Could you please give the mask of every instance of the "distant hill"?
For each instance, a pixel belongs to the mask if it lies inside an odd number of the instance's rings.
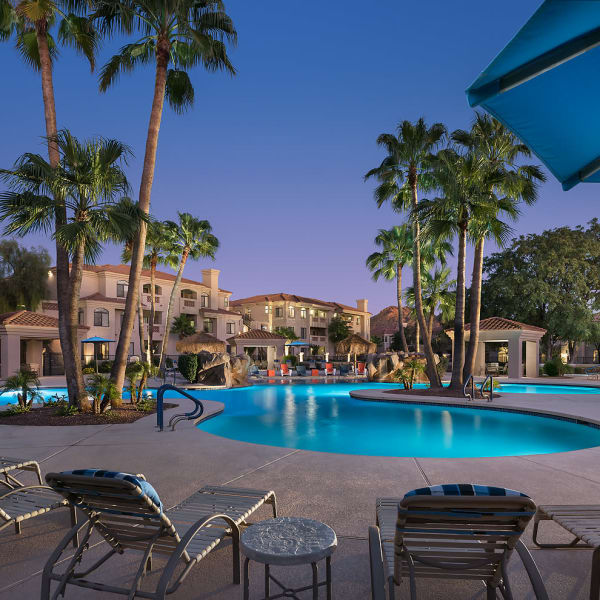
[[[397,306],[389,306],[370,318],[370,327],[371,335],[375,335],[381,337],[385,334],[392,334],[398,331],[398,310]],[[413,321],[408,319],[410,311],[407,307],[403,307],[404,317],[404,321],[410,325],[414,325]]]

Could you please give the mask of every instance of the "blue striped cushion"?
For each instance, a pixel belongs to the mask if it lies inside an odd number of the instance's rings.
[[[441,484],[412,490],[405,494],[405,498],[418,495],[437,496],[516,496],[530,498],[526,494],[512,489],[475,484]]]
[[[131,474],[97,469],[76,469],[78,470],[64,471],[60,474],[67,475],[76,475],[90,477],[99,477],[121,479],[129,482],[139,487],[142,491],[162,512],[163,506],[158,494],[151,484]]]

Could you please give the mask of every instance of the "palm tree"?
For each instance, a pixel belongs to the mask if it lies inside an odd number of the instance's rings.
[[[398,312],[398,325],[404,352],[408,354],[408,347],[405,334],[402,300],[402,268],[413,259],[413,239],[412,230],[407,224],[400,226],[395,226],[389,230],[381,229],[375,239],[375,244],[383,249],[381,251],[372,253],[366,260],[366,265],[372,272],[373,281],[377,281],[381,278],[389,280],[396,279],[396,293]]]
[[[130,154],[128,147],[115,140],[95,139],[81,142],[65,130],[59,132],[55,140],[61,158],[58,167],[54,168],[40,155],[28,153],[18,159],[13,170],[0,172],[11,189],[0,194],[0,221],[8,221],[4,232],[22,235],[52,230],[57,212],[66,209],[67,221],[52,234],[67,251],[72,263],[69,281],[68,308],[72,347],[77,348],[78,312],[84,263],[93,263],[100,255],[103,241],[125,241],[139,225],[141,214],[129,200],[119,201],[119,197],[130,188],[121,166]],[[74,373],[74,396],[69,390],[69,402],[82,408],[87,399],[81,368],[80,353],[74,352],[72,357],[63,354],[66,372]]]
[[[501,175],[497,169],[490,168],[487,161],[473,153],[459,154],[453,149],[440,150],[435,159],[435,177],[442,195],[432,200],[423,200],[415,211],[415,216],[424,223],[424,235],[437,239],[448,239],[458,236],[457,284],[454,329],[454,345],[451,388],[457,390],[462,389],[463,381],[463,367],[465,358],[464,339],[466,249],[470,223],[488,219],[499,199],[489,193],[499,180]],[[512,209],[508,204],[505,209],[509,214]]]
[[[174,318],[170,331],[174,334],[178,334],[179,338],[182,339],[195,333],[196,329],[194,323],[187,314],[182,314]]]
[[[18,51],[27,65],[40,72],[49,163],[52,168],[56,168],[60,160],[59,148],[56,142],[57,126],[53,79],[53,64],[57,57],[57,40],[63,45],[72,47],[87,58],[93,71],[98,39],[91,22],[86,17],[87,3],[76,0],[21,0],[13,5],[9,0],[0,0],[0,41],[14,37]],[[77,347],[72,345],[73,334],[70,324],[72,320],[69,310],[69,257],[67,249],[62,246],[56,238],[56,277],[59,331],[62,353],[65,359],[65,371],[70,402],[81,392],[75,384],[78,374],[70,370],[75,363]],[[67,223],[66,208],[57,206],[54,225],[55,232]],[[56,26],[56,40],[52,33],[52,26]]]
[[[21,409],[26,409],[30,408],[33,402],[34,398],[39,396],[38,390],[40,383],[36,373],[26,369],[21,369],[12,376],[8,377],[2,387],[0,394],[4,392],[14,391],[18,392],[17,396],[18,404]]]
[[[422,289],[424,310],[426,314],[428,326],[428,336],[432,338],[433,325],[436,312],[438,311],[442,320],[448,320],[455,308],[455,294],[454,287],[457,280],[449,280],[451,272],[449,268],[443,267],[432,272],[427,271],[423,273]],[[412,286],[406,289],[406,297],[408,303],[414,305],[414,289]]]
[[[522,165],[517,162],[524,158],[531,158],[531,153],[528,147],[524,144],[500,122],[486,114],[477,112],[470,131],[456,130],[451,137],[456,143],[486,159],[491,167],[498,169],[504,174],[501,180],[489,191],[523,201],[530,206],[537,200],[537,183],[545,181],[545,176],[537,165]],[[481,305],[481,288],[484,245],[486,237],[492,237],[501,243],[498,237],[498,225],[496,218],[501,209],[496,213],[492,212],[490,222],[479,223],[479,231],[474,233],[475,251],[470,296],[470,337],[465,359],[464,376],[465,380],[473,373],[479,336],[479,328]]]
[[[110,403],[116,402],[120,399],[121,395],[118,389],[108,378],[101,374],[96,373],[89,376],[87,380],[86,391],[92,398],[92,410],[93,414],[99,414],[106,411]]]
[[[388,151],[380,166],[371,170],[365,176],[365,180],[375,176],[381,183],[375,190],[375,198],[379,206],[390,200],[397,210],[415,210],[418,204],[418,190],[427,190],[431,188],[431,154],[438,147],[446,133],[446,129],[442,123],[435,123],[429,128],[422,117],[414,124],[405,120],[398,125],[396,135],[384,133],[378,137],[377,143]],[[421,271],[420,222],[416,217],[413,221],[413,284],[415,291],[415,307],[417,320],[422,331],[426,332],[426,325],[422,302],[421,281],[419,275]],[[439,388],[441,385],[430,340],[424,335],[424,343],[427,362],[427,373],[432,388]]]
[[[213,259],[219,244],[218,240],[212,233],[212,228],[208,221],[197,219],[188,213],[178,213],[179,223],[171,221],[166,221],[165,226],[170,242],[171,254],[177,258],[179,265],[169,300],[165,329],[160,352],[159,367],[161,369],[167,347],[171,328],[171,316],[187,259],[197,260],[203,257],[209,257]]]
[[[117,81],[119,75],[153,62],[155,69],[155,84],[147,135],[144,161],[139,193],[139,207],[149,215],[152,186],[164,99],[180,114],[193,104],[194,92],[187,70],[200,64],[208,71],[226,70],[233,75],[235,71],[227,55],[225,41],[235,43],[237,34],[221,0],[174,0],[170,2],[159,0],[97,0],[94,17],[102,31],[108,34],[117,32],[129,35],[135,31],[141,38],[124,46],[102,69],[100,80],[100,90],[105,91]],[[140,279],[145,246],[146,227],[142,224],[132,248],[132,256],[127,297],[111,378],[118,388],[122,387],[136,308],[138,301]]]

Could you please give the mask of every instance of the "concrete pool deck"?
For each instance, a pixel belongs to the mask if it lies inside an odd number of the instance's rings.
[[[65,427],[31,427],[0,425],[0,455],[30,457],[39,460],[43,472],[92,467],[144,473],[160,494],[166,507],[174,504],[208,483],[272,489],[277,493],[280,515],[311,517],[325,522],[335,529],[340,544],[333,558],[334,599],[366,599],[370,593],[367,529],[373,523],[376,496],[400,496],[411,489],[432,483],[472,481],[515,488],[526,492],[539,504],[600,504],[600,447],[564,453],[515,457],[467,458],[371,457],[313,452],[245,443],[218,437],[196,429],[190,422],[179,423],[177,431],[156,432],[154,415],[131,424]],[[22,535],[16,536],[10,528],[0,533],[0,599],[39,598],[41,571],[48,556],[68,530],[68,511],[62,510],[24,522]],[[538,550],[531,544],[531,525],[523,537],[540,569],[551,598],[582,600],[589,597],[590,549]],[[242,590],[230,581],[231,552],[228,545],[213,552],[197,566],[172,598],[224,600],[242,598]],[[544,409],[600,421],[600,397],[595,395],[558,395],[505,394],[493,403],[531,410]],[[419,597],[435,600],[453,598],[484,599],[482,584],[423,581],[418,582]],[[112,558],[102,569],[104,581],[125,585],[134,574],[134,562],[126,556]],[[515,599],[533,597],[516,556],[511,562]],[[279,570],[280,579],[295,584],[310,578],[310,569],[299,568]],[[65,598],[114,598],[118,597],[70,587]],[[253,590],[257,595],[262,589],[262,570],[256,564],[251,570]],[[568,540],[568,536],[550,524],[547,531],[557,540]],[[596,383],[574,379],[569,384],[600,386]],[[219,403],[206,402],[207,413],[219,408]],[[256,519],[269,518],[268,508],[257,514]],[[549,383],[548,379],[524,380],[533,383]],[[157,557],[156,569],[163,567],[165,561]],[[408,598],[406,587],[398,597]],[[100,549],[94,546],[89,552],[96,555]],[[166,422],[173,412],[165,412]]]

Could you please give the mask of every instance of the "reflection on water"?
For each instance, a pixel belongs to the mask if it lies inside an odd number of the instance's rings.
[[[443,433],[444,443],[444,448],[451,448],[452,446],[453,427],[452,420],[452,416],[448,410],[442,410],[441,415],[441,424]]]

